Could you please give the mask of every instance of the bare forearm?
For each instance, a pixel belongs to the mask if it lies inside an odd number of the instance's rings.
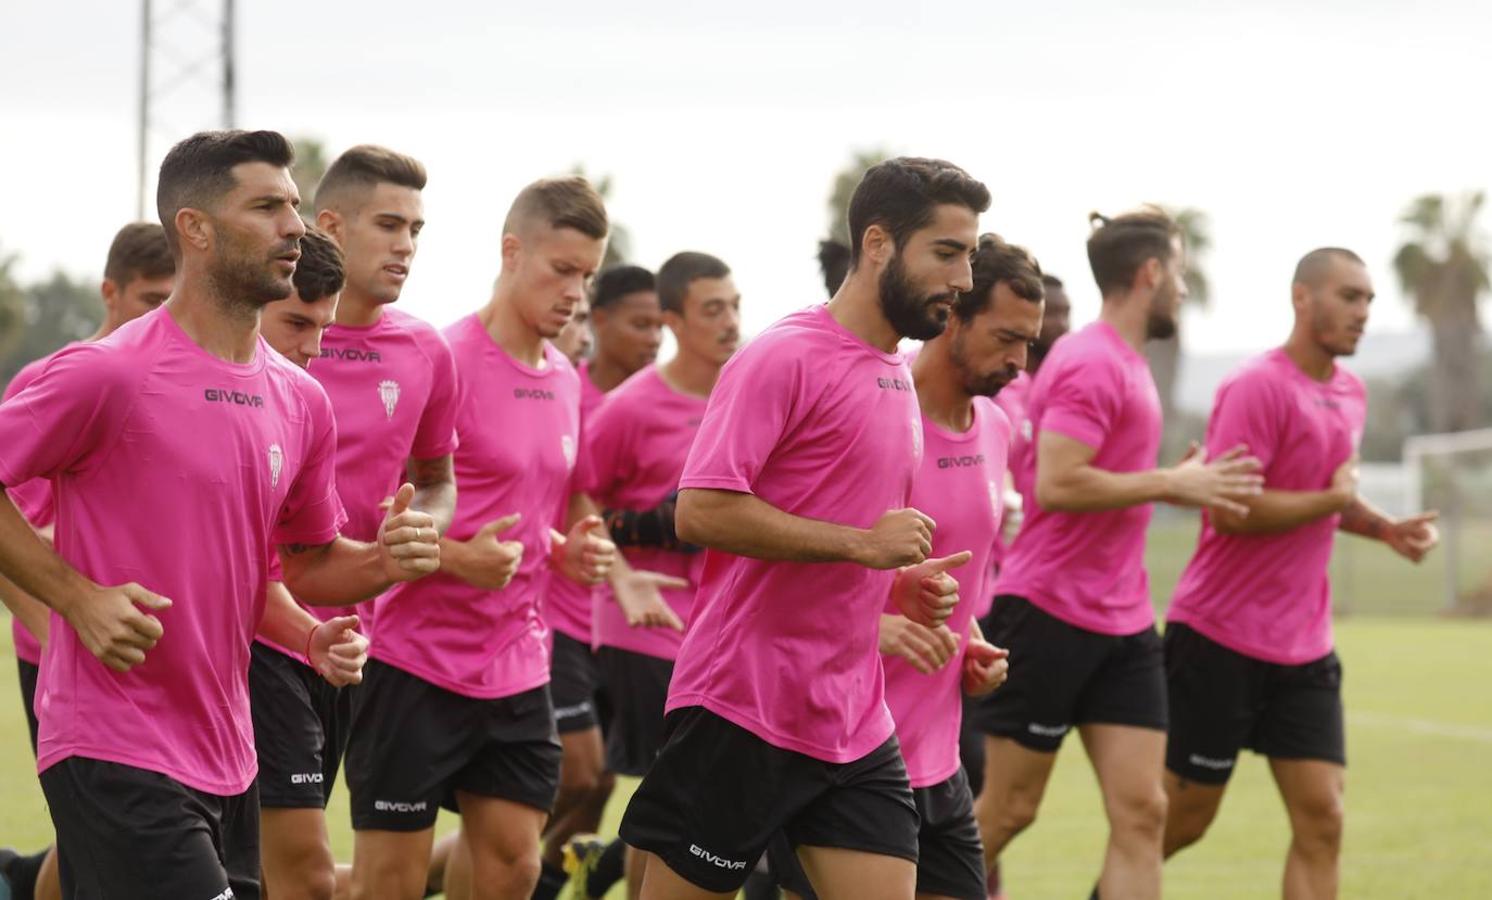
[[[84,595],[96,586],[59,556],[52,547],[39,536],[21,514],[7,494],[0,490],[0,575],[9,578],[15,586],[41,604],[61,612],[69,600]]]
[[[1346,502],[1343,495],[1331,490],[1319,491],[1300,491],[1266,490],[1259,495],[1242,501],[1249,509],[1247,516],[1241,517],[1218,510],[1211,511],[1214,528],[1223,534],[1262,534],[1286,532],[1312,522],[1343,511]]]
[[[344,606],[354,604],[383,593],[392,583],[384,569],[377,545],[339,537],[330,543],[315,547],[291,546],[281,547],[280,552],[285,586],[304,603],[315,606]]]
[[[266,589],[266,604],[258,630],[259,636],[288,649],[301,650],[305,648],[309,634],[320,623],[317,619],[297,604],[283,583],[271,581]]]
[[[1087,464],[1077,465],[1054,471],[1038,464],[1036,500],[1045,510],[1068,512],[1091,512],[1126,508],[1166,500],[1170,493],[1166,470],[1155,470],[1140,472],[1112,472]]]
[[[1342,511],[1339,529],[1346,532],[1378,540],[1385,539],[1394,521],[1387,515],[1359,496]]]
[[[411,508],[427,513],[435,520],[435,529],[443,535],[453,519],[457,498],[457,489],[454,477],[452,457],[448,456],[431,459],[409,459],[407,466],[407,475],[410,482],[415,488],[415,494],[411,504]]]
[[[39,642],[45,643],[48,637],[49,625],[49,611],[47,606],[21,589],[8,579],[0,575],[0,599],[27,631]]]
[[[830,562],[853,561],[864,534],[860,529],[796,516],[785,512],[750,494],[726,491],[687,489],[680,492],[676,515],[677,534],[681,540],[722,551],[760,559],[801,562]]]

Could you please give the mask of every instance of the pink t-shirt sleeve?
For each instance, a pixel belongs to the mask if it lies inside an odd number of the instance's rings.
[[[1277,451],[1280,437],[1276,400],[1265,377],[1243,377],[1224,385],[1218,392],[1206,440],[1208,457],[1213,458],[1240,444],[1246,445],[1249,453],[1259,459],[1263,468],[1267,470]]]
[[[1111,364],[1103,357],[1094,355],[1086,358],[1084,365],[1068,367],[1056,375],[1049,389],[1044,414],[1040,424],[1041,430],[1055,432],[1097,449],[1102,446],[1111,429],[1123,396],[1123,374],[1118,365]]]
[[[132,373],[118,362],[121,356],[102,353],[95,345],[79,344],[58,353],[32,383],[0,406],[0,483],[18,485],[35,478],[49,478],[66,471],[82,471],[104,456],[114,442],[132,401]]]
[[[803,389],[802,364],[798,357],[785,358],[785,354],[771,352],[775,342],[759,339],[744,347],[722,372],[685,465],[680,487],[713,489],[752,493],[757,477],[792,426],[795,407]]]
[[[411,455],[418,459],[434,459],[453,453],[457,444],[455,425],[458,405],[458,377],[453,354],[444,339],[437,332],[422,336],[421,344],[430,358],[432,379],[430,393],[418,426],[411,449]]]
[[[274,542],[281,545],[298,544],[317,546],[334,540],[347,518],[335,488],[336,444],[336,431],[329,401],[319,387],[305,392],[311,421],[308,426],[314,436],[309,446],[305,464],[290,488],[274,532]]]

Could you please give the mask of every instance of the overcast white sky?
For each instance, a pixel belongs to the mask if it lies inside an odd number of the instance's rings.
[[[748,332],[822,296],[812,252],[825,229],[829,177],[854,149],[873,146],[954,160],[990,185],[995,203],[981,225],[1028,246],[1072,287],[1078,322],[1092,318],[1097,304],[1082,251],[1088,210],[1114,211],[1146,201],[1201,207],[1212,219],[1215,248],[1205,262],[1214,286],[1213,307],[1187,322],[1192,350],[1245,351],[1276,343],[1288,327],[1288,279],[1296,258],[1318,244],[1345,244],[1368,259],[1380,292],[1373,331],[1406,330],[1414,321],[1389,268],[1403,206],[1417,193],[1485,187],[1492,178],[1492,129],[1485,96],[1492,81],[1492,14],[1474,4],[1326,0],[1313,3],[1076,2],[955,4],[753,2],[507,4],[251,0],[239,4],[239,125],[320,137],[333,154],[357,142],[381,142],[424,159],[432,176],[425,194],[428,224],[403,303],[440,325],[485,301],[496,267],[500,221],[518,187],[575,164],[615,177],[612,217],[631,229],[636,260],[651,267],[681,248],[711,251],[728,260],[745,295]],[[39,277],[55,267],[97,276],[111,233],[134,214],[139,5],[131,0],[7,4],[0,12],[0,167],[9,182],[0,197],[0,249],[22,254],[22,277]],[[153,168],[171,139],[218,122],[186,91],[163,102]],[[179,21],[164,32],[188,49],[208,35]]]

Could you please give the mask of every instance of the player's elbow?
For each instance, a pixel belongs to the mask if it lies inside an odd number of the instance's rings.
[[[1055,512],[1077,511],[1073,504],[1074,493],[1058,478],[1054,476],[1044,476],[1039,471],[1035,486],[1035,496],[1037,503],[1043,510]]]

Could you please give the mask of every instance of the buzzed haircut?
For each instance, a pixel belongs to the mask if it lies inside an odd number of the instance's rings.
[[[897,157],[877,164],[867,171],[853,193],[848,212],[848,224],[851,237],[850,268],[854,268],[861,256],[865,231],[872,225],[882,225],[892,236],[896,247],[899,251],[915,232],[931,222],[936,207],[945,204],[962,205],[978,215],[988,209],[992,198],[986,186],[952,163],[943,160],[912,157]]]
[[[657,291],[661,308],[682,315],[684,311],[684,304],[690,285],[698,279],[716,279],[728,277],[732,272],[723,261],[703,252],[683,251],[669,258],[660,268],[657,274]]]
[[[180,248],[175,229],[175,216],[183,208],[206,210],[237,185],[231,169],[243,163],[261,162],[287,169],[294,161],[293,145],[282,135],[273,131],[220,130],[199,132],[179,142],[168,152],[161,165],[157,190],[157,211],[172,253],[179,257]]]
[[[1042,283],[1045,288],[1050,289],[1064,289],[1064,285],[1060,278],[1054,275],[1047,273],[1042,273]]]
[[[166,231],[159,223],[135,222],[122,227],[111,242],[103,275],[121,288],[138,279],[157,279],[174,276],[176,265],[166,235]]]
[[[605,309],[612,306],[625,297],[640,292],[656,292],[657,282],[652,272],[640,266],[629,264],[616,264],[601,271],[593,281],[590,293],[590,303],[592,310]]]
[[[371,190],[380,184],[387,183],[420,191],[424,190],[427,180],[427,174],[424,166],[414,158],[378,145],[365,144],[352,147],[339,156],[328,168],[316,190],[314,207],[319,211],[344,204],[351,193]]]
[[[837,292],[847,276],[850,266],[851,249],[837,240],[827,239],[819,241],[818,246],[817,258],[827,293],[831,296]]]
[[[1107,295],[1128,290],[1141,267],[1150,259],[1157,259],[1163,263],[1169,262],[1174,252],[1172,241],[1181,234],[1178,226],[1169,214],[1157,207],[1148,206],[1111,218],[1094,211],[1088,218],[1093,229],[1087,241],[1087,253],[1094,276],[1101,293]]]
[[[1293,276],[1292,283],[1304,284],[1314,287],[1320,284],[1329,272],[1334,261],[1339,260],[1364,266],[1364,262],[1354,251],[1337,247],[1324,247],[1313,250],[1302,257],[1298,263]]]
[[[508,213],[503,226],[505,234],[518,232],[524,224],[540,221],[555,229],[570,228],[596,240],[605,239],[609,231],[609,223],[603,199],[583,176],[572,175],[564,177],[542,179],[529,185],[519,192]]]
[[[992,306],[996,286],[1003,282],[1020,298],[1035,303],[1041,302],[1044,298],[1043,276],[1037,260],[1024,248],[1009,244],[997,234],[989,233],[980,236],[979,245],[972,260],[972,290],[958,295],[953,310],[962,322],[968,322]]]
[[[293,284],[299,298],[308,303],[313,303],[342,290],[345,280],[344,256],[340,248],[326,232],[312,224],[308,224],[305,233],[300,240],[301,254],[292,277]]]

